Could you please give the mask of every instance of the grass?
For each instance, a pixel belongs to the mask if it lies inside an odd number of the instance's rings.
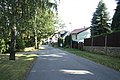
[[[76,55],[86,58],[95,62],[106,66],[118,71],[120,71],[120,58],[108,56],[94,53],[84,51],[76,50],[78,49],[64,48],[60,48],[66,51],[70,52]]]
[[[16,60],[15,61],[9,60],[8,61],[9,55],[7,54],[0,54],[0,80],[24,80],[26,75],[32,66],[33,63],[37,55],[35,54],[16,54]]]

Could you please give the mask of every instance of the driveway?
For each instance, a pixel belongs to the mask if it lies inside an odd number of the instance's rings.
[[[39,51],[37,51],[36,54],[40,54],[39,55],[32,69],[26,79],[27,80],[120,80],[120,72],[115,71],[102,65],[98,64],[84,58],[76,56],[72,54],[65,51],[63,51],[59,49],[47,46],[42,46],[46,49]]]

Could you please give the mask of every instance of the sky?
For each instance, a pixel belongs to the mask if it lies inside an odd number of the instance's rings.
[[[93,16],[92,16],[95,11],[100,0],[60,0],[60,3],[58,7],[58,14],[61,19],[65,23],[67,27],[65,29],[69,31],[71,31],[75,29],[82,28],[85,26],[85,27],[89,27],[91,24],[91,20]],[[109,9],[107,10],[110,14],[110,18],[112,18],[115,11],[113,10],[116,9],[116,4],[115,0],[103,0],[106,5],[106,7]]]

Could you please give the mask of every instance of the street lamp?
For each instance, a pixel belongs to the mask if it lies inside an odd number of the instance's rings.
[[[69,31],[72,31],[72,24],[73,23],[69,22],[70,28],[71,30]]]

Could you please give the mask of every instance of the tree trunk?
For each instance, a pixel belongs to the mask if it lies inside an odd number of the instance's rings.
[[[10,53],[9,60],[15,60],[15,50],[16,38],[16,33],[15,35],[16,31],[16,27],[15,27],[11,29],[11,40]]]
[[[38,49],[37,42],[37,34],[35,34],[35,49]]]
[[[38,49],[37,42],[37,35],[36,24],[35,23],[34,34],[35,45],[35,49]]]
[[[37,11],[35,11],[35,17],[34,21],[35,19],[34,24],[34,33],[35,45],[35,49],[38,49],[37,42],[37,28],[36,21],[36,17]]]

